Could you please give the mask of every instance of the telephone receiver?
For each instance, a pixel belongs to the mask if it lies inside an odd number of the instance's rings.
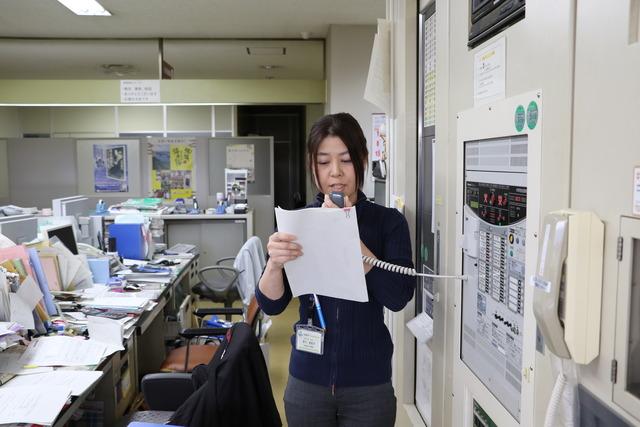
[[[340,192],[332,192],[328,195],[333,203],[340,208],[343,208],[345,203],[344,198],[344,193]]]
[[[604,235],[604,224],[594,213],[569,210],[551,212],[544,217],[537,264],[532,280],[533,288],[533,309],[537,324],[547,347],[553,354],[565,359],[572,359],[579,364],[588,364],[599,355],[600,321]]]

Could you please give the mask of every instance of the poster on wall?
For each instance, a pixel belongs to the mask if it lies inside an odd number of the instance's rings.
[[[255,147],[251,144],[233,144],[226,147],[226,167],[229,169],[245,169],[248,171],[247,182],[251,183],[255,182],[255,176],[254,172],[255,166]]]
[[[169,199],[181,198],[185,199],[193,197],[195,192],[195,166],[194,162],[195,146],[195,142],[190,140],[160,138],[149,143],[151,162],[151,187],[154,197]]]
[[[122,144],[93,144],[93,165],[94,191],[97,193],[107,193],[112,192],[114,193],[129,192],[127,146]]]
[[[386,160],[386,142],[387,138],[386,131],[386,114],[372,114],[372,147],[371,151],[372,161]]]

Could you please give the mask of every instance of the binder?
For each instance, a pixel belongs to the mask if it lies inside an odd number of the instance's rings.
[[[115,223],[109,225],[109,238],[116,238],[116,250],[120,256],[124,258],[141,260],[145,259],[146,251],[145,242],[142,224]]]
[[[33,248],[28,249],[31,266],[34,272],[36,280],[43,294],[43,298],[46,310],[49,315],[56,315],[57,311],[55,307],[48,283],[47,277],[44,272],[37,250]]]

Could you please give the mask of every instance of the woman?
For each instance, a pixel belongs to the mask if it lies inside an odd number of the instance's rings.
[[[303,328],[311,321],[314,327],[322,327],[323,354],[313,353],[296,343],[296,334],[292,338],[292,351],[289,369],[290,374],[284,398],[287,422],[291,426],[394,426],[396,401],[391,383],[391,361],[393,347],[388,330],[383,320],[383,306],[395,311],[401,310],[414,295],[415,278],[364,265],[369,301],[364,303],[318,296],[321,311],[315,308],[313,295],[300,295],[300,317],[295,328]],[[308,141],[308,165],[316,186],[320,191],[315,202],[307,207],[326,208],[337,208],[328,195],[335,191],[344,193],[345,207],[356,206],[362,254],[403,266],[412,266],[410,240],[407,222],[398,211],[368,202],[361,191],[368,155],[365,137],[357,121],[346,112],[323,117],[312,126]],[[302,255],[303,249],[293,235],[277,232],[270,236],[267,246],[269,258],[256,290],[256,296],[263,311],[270,315],[280,314],[293,298],[283,268],[286,263]],[[319,319],[318,310],[324,314],[324,319]]]

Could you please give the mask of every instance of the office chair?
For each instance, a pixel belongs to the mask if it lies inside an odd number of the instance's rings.
[[[235,257],[222,258],[216,261],[216,265],[204,267],[197,272],[200,282],[192,287],[192,291],[201,298],[207,299],[219,303],[224,303],[225,308],[231,308],[235,300],[242,299],[244,305],[247,307],[265,264],[265,259],[261,241],[258,237],[254,236],[246,241]],[[231,321],[231,314],[226,314],[226,320]],[[224,264],[233,260],[233,267]]]
[[[163,362],[160,369],[161,372],[192,372],[195,366],[209,363],[220,346],[220,340],[216,338],[225,335],[230,328],[218,327],[212,328],[202,327],[182,330],[179,334],[186,342],[186,345],[171,350]],[[244,315],[243,322],[248,324],[256,334],[256,336],[260,341],[262,328],[261,321],[261,312],[255,296],[252,296],[251,301],[245,312],[242,308],[215,308],[199,309],[194,312],[195,315],[201,318],[208,315],[218,315],[222,314],[233,315]],[[204,337],[213,341],[205,344],[191,344],[191,339]]]
[[[245,425],[269,427],[277,427],[282,425],[274,400],[266,364],[257,339],[251,326],[243,322],[238,322],[228,330],[214,357],[208,365],[199,365],[193,373],[149,374],[143,378],[141,387],[147,404],[151,410],[134,413],[127,421],[143,421],[195,427],[202,426],[234,426]]]

